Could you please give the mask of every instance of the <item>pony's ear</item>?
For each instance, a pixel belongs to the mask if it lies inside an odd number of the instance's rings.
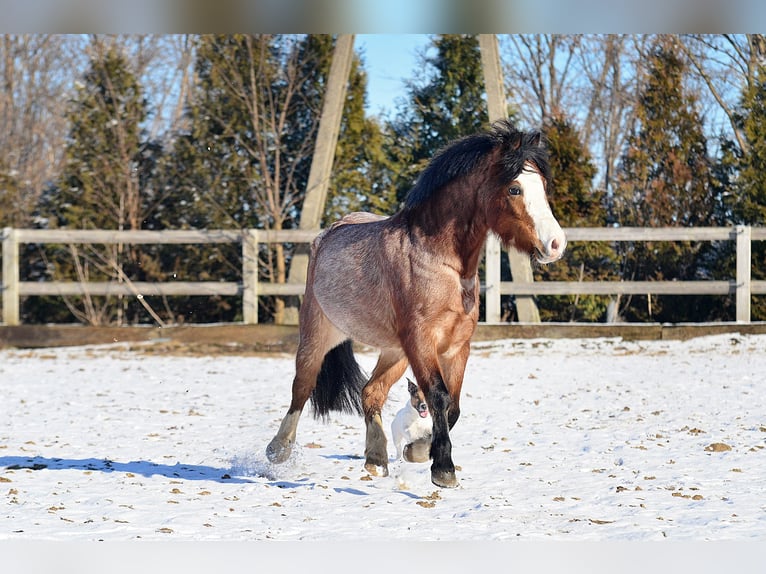
[[[519,149],[522,143],[522,139],[523,135],[521,132],[512,132],[509,136],[507,142],[507,146],[509,151],[515,151]]]
[[[542,135],[540,131],[535,131],[530,134],[529,140],[529,144],[533,147],[540,147],[542,144]]]

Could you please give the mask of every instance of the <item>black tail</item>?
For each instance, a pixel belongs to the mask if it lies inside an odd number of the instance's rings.
[[[346,340],[331,350],[326,354],[319,374],[317,378],[317,384],[310,398],[315,418],[321,418],[326,419],[331,411],[336,411],[363,415],[361,392],[367,381],[367,377],[360,368],[354,357],[351,340]]]

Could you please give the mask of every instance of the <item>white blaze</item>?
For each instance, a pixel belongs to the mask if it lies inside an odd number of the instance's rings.
[[[523,196],[527,212],[533,220],[536,232],[541,245],[537,258],[540,263],[550,263],[559,259],[563,255],[566,245],[566,238],[562,229],[552,213],[547,199],[542,177],[536,170],[525,168],[517,179],[523,190]]]

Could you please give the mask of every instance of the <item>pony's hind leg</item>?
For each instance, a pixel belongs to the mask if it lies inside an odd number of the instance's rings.
[[[408,362],[401,350],[395,350],[387,349],[382,352],[370,380],[362,391],[362,401],[365,417],[366,428],[365,469],[374,476],[388,476],[388,467],[387,440],[383,426],[381,412],[391,387],[405,372]]]
[[[294,411],[288,410],[280,425],[278,432],[267,446],[266,453],[268,460],[273,463],[278,464],[285,462],[290,456],[295,439],[297,427],[301,413],[299,410]]]
[[[278,431],[266,449],[267,458],[273,463],[281,463],[289,459],[295,439],[298,423],[304,406],[317,384],[317,380],[326,354],[345,339],[344,335],[337,330],[326,318],[312,298],[307,297],[301,308],[301,332],[300,341],[296,356],[296,372],[292,387],[292,399],[287,412],[281,423]]]
[[[323,354],[316,358],[314,353],[305,349],[299,351],[296,357],[296,374],[292,386],[292,399],[288,410],[281,423],[278,431],[266,448],[267,457],[271,463],[282,463],[289,459],[295,440],[298,423],[304,406],[314,388],[323,358]]]

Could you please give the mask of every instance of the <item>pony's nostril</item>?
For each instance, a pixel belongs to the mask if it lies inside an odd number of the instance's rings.
[[[557,234],[549,238],[545,246],[546,248],[545,258],[551,261],[554,261],[558,259],[562,256],[567,243],[565,237],[559,234]]]
[[[564,243],[561,239],[557,237],[552,237],[548,243],[548,255],[558,255],[562,250]]]

